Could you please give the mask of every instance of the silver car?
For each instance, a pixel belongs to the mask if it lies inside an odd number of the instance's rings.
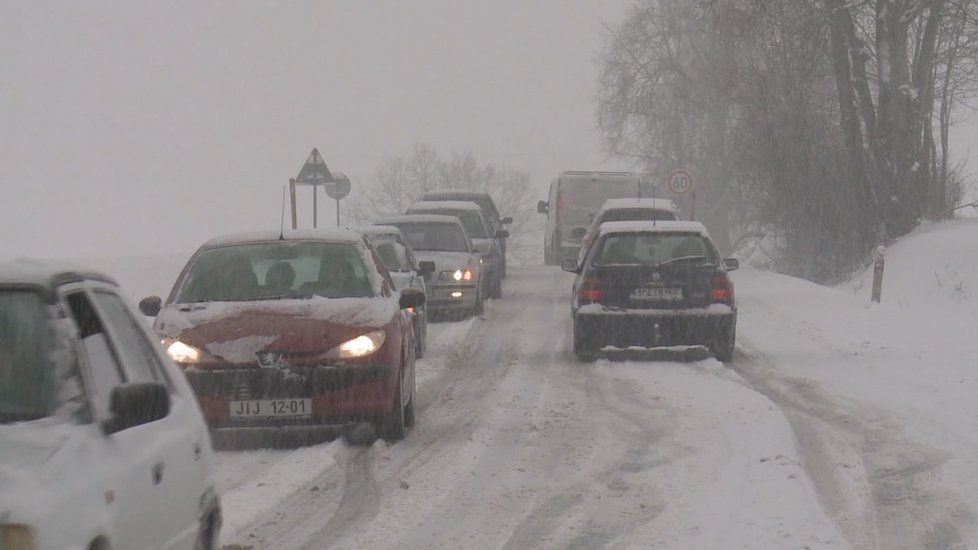
[[[418,261],[410,244],[402,232],[395,226],[376,225],[355,227],[350,229],[361,233],[369,239],[376,249],[389,273],[397,290],[408,288],[416,289],[428,295],[425,277],[434,271],[434,263],[429,261]],[[412,311],[412,322],[414,326],[416,338],[416,358],[422,358],[426,347],[427,321],[428,319],[426,304]]]
[[[501,240],[509,233],[503,229],[493,232],[483,215],[479,205],[473,202],[465,201],[419,201],[407,208],[406,214],[433,214],[455,216],[459,218],[472,241],[474,247],[482,256],[483,286],[484,298],[499,299],[502,295],[502,271],[503,257],[500,244]]]
[[[483,293],[484,275],[482,267],[482,256],[475,248],[461,221],[456,216],[408,214],[378,219],[374,224],[395,226],[404,234],[418,259],[434,263],[434,270],[427,282],[427,303],[429,314],[445,313],[456,314],[481,314],[483,310]]]

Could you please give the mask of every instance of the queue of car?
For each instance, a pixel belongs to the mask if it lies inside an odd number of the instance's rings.
[[[206,241],[189,259],[166,298],[151,296],[141,300],[137,310],[154,319],[151,330],[109,276],[80,268],[23,261],[0,267],[0,529],[0,548],[12,550],[58,548],[216,548],[222,521],[220,499],[215,489],[212,443],[214,436],[285,434],[296,438],[334,436],[363,426],[392,443],[404,437],[416,421],[416,360],[425,354],[428,319],[481,315],[487,300],[501,298],[508,222],[485,193],[448,190],[427,193],[404,213],[350,229],[317,229],[234,234]],[[578,212],[573,239],[560,237],[565,225],[556,224],[547,264],[561,257],[561,268],[576,274],[571,299],[573,353],[582,361],[592,361],[607,350],[697,345],[730,362],[735,348],[737,308],[729,272],[739,267],[736,259],[723,259],[702,223],[681,220],[681,212],[670,200],[614,197],[595,208],[601,187],[586,189],[587,175],[575,172],[547,214]],[[615,174],[612,195],[620,195],[633,179]],[[570,188],[589,204],[572,204]]]

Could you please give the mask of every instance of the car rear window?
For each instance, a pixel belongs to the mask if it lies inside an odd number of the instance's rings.
[[[54,367],[50,355],[54,342],[45,304],[43,297],[36,291],[17,289],[0,289],[0,423],[4,423],[33,420],[49,416],[55,409],[58,390]]]
[[[600,223],[612,221],[641,221],[664,220],[676,220],[675,213],[669,210],[662,209],[640,208],[628,208],[626,209],[616,209],[605,211],[601,216]]]
[[[639,192],[638,184],[631,180],[607,182],[581,181],[570,180],[561,182],[559,190],[560,196],[559,205],[561,223],[587,225],[592,221],[592,217],[608,199],[636,197]]]
[[[708,264],[716,265],[717,259],[713,247],[702,235],[694,233],[675,233],[651,232],[649,233],[624,233],[607,235],[601,242],[594,261],[595,265],[603,266],[612,265],[660,265],[678,263],[688,263],[696,265]]]
[[[275,241],[277,242],[223,246],[205,250],[198,254],[182,280],[176,298],[178,303],[217,301],[247,301],[289,298],[302,298],[318,295],[334,298],[373,296],[370,275],[356,244],[348,242],[293,241]]]

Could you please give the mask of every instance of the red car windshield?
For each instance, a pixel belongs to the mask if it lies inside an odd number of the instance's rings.
[[[175,301],[179,303],[217,301],[246,301],[309,297],[316,295],[332,298],[369,297],[374,295],[367,268],[356,245],[348,242],[311,242],[277,241],[276,242],[223,246],[205,250],[198,254],[181,282]]]

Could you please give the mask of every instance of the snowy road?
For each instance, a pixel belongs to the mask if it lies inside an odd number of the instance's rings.
[[[888,380],[904,389],[883,388],[869,395],[863,389],[878,386],[886,356],[898,362],[900,333],[887,336],[860,324],[860,316],[888,314],[856,305],[851,296],[780,276],[745,270],[735,274],[741,307],[740,340],[733,370],[709,358],[689,362],[625,361],[578,364],[569,351],[570,323],[568,300],[571,276],[552,268],[512,268],[503,299],[490,303],[483,318],[431,326],[429,353],[418,365],[419,424],[403,442],[355,449],[340,441],[296,450],[224,451],[218,453],[225,517],[224,543],[256,548],[542,549],[649,548],[841,548],[870,549],[970,547],[974,542],[972,511],[978,503],[965,484],[977,475],[975,437],[965,432],[949,446],[927,436],[956,430],[952,415],[978,415],[978,405],[959,406],[945,414],[903,415],[915,378]],[[835,317],[808,306],[839,300]],[[947,394],[933,390],[935,407]]]

